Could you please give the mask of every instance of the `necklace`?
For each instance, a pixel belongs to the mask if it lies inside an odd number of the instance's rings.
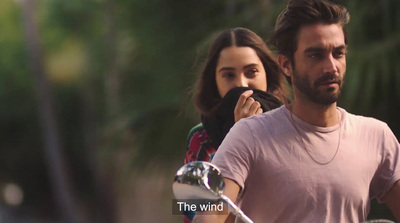
[[[339,130],[338,143],[335,154],[333,156],[329,161],[325,162],[321,162],[317,160],[312,156],[310,152],[307,148],[301,135],[300,132],[297,127],[295,122],[293,118],[293,114],[292,109],[293,108],[289,107],[290,114],[293,125],[299,137],[302,144],[310,158],[316,163],[320,165],[326,165],[332,162],[336,156],[338,152],[340,146],[341,138],[341,121],[339,117]]]

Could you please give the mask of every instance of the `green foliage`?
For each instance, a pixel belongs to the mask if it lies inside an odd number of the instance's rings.
[[[98,18],[97,16],[99,12],[101,4],[94,0],[87,0],[83,1],[77,0],[71,0],[67,1],[63,0],[47,0],[41,2],[41,18],[42,24],[46,27],[51,27],[51,30],[56,30],[60,32],[64,35],[73,36],[77,36],[88,35],[90,36],[94,33],[90,32],[97,26],[94,26],[94,20]]]
[[[400,5],[398,1],[392,0],[385,0],[375,4],[366,4],[362,1],[354,1],[348,2],[348,8],[351,14],[351,20],[348,28],[350,40],[346,81],[341,102],[345,108],[356,113],[376,117],[388,123],[398,137],[400,134],[400,122],[394,113],[400,106],[399,101],[400,79],[398,73],[400,69],[398,61],[400,60],[400,31],[398,28],[400,24],[399,11]]]
[[[182,121],[183,118],[181,113],[177,107],[173,105],[169,105],[168,107],[161,107],[150,111],[146,111],[136,116],[136,118],[132,124],[135,142],[142,148],[147,148],[145,149],[139,149],[133,156],[136,166],[147,166],[146,164],[151,160],[161,163],[170,163],[174,161],[183,161],[185,154],[186,138],[188,130],[193,127]],[[168,144],[170,142],[174,142],[174,145]]]

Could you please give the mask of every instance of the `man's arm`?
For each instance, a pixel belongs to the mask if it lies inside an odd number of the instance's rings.
[[[388,206],[394,216],[396,217],[397,221],[400,221],[400,181],[399,179],[384,197],[383,199],[384,203]]]
[[[193,219],[193,223],[224,223],[228,216],[228,214],[224,215],[220,214],[216,214],[208,213],[206,214],[196,214],[195,218]],[[230,179],[226,178],[224,178],[225,186],[224,194],[234,202],[236,201],[240,188],[238,184],[234,181]]]

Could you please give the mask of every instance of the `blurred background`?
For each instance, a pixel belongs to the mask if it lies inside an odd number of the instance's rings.
[[[210,42],[223,29],[241,26],[251,29],[266,39],[270,36],[277,16],[284,6],[283,0],[260,0],[256,1],[232,0],[62,0],[0,0],[0,222],[22,223],[29,222],[67,223],[74,222],[114,223],[136,222],[182,222],[182,216],[172,215],[172,194],[171,187],[175,171],[182,165],[186,149],[186,136],[191,127],[200,121],[191,101],[192,87],[198,75]],[[340,2],[348,7],[351,14],[351,21],[348,28],[350,41],[346,82],[339,106],[353,113],[375,117],[388,123],[396,136],[400,137],[399,109],[400,105],[400,0],[353,0]],[[385,207],[374,202],[371,208],[370,218],[392,218]]]

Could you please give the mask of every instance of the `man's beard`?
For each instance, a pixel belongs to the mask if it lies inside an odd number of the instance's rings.
[[[344,81],[343,78],[338,77],[334,74],[326,74],[318,78],[313,85],[307,75],[299,75],[297,71],[293,69],[293,76],[292,74],[293,81],[293,85],[301,92],[311,101],[318,104],[325,105],[330,105],[336,102],[339,98]],[[335,81],[339,87],[335,93],[335,88],[325,88],[322,90],[319,89],[320,84],[327,81]]]

